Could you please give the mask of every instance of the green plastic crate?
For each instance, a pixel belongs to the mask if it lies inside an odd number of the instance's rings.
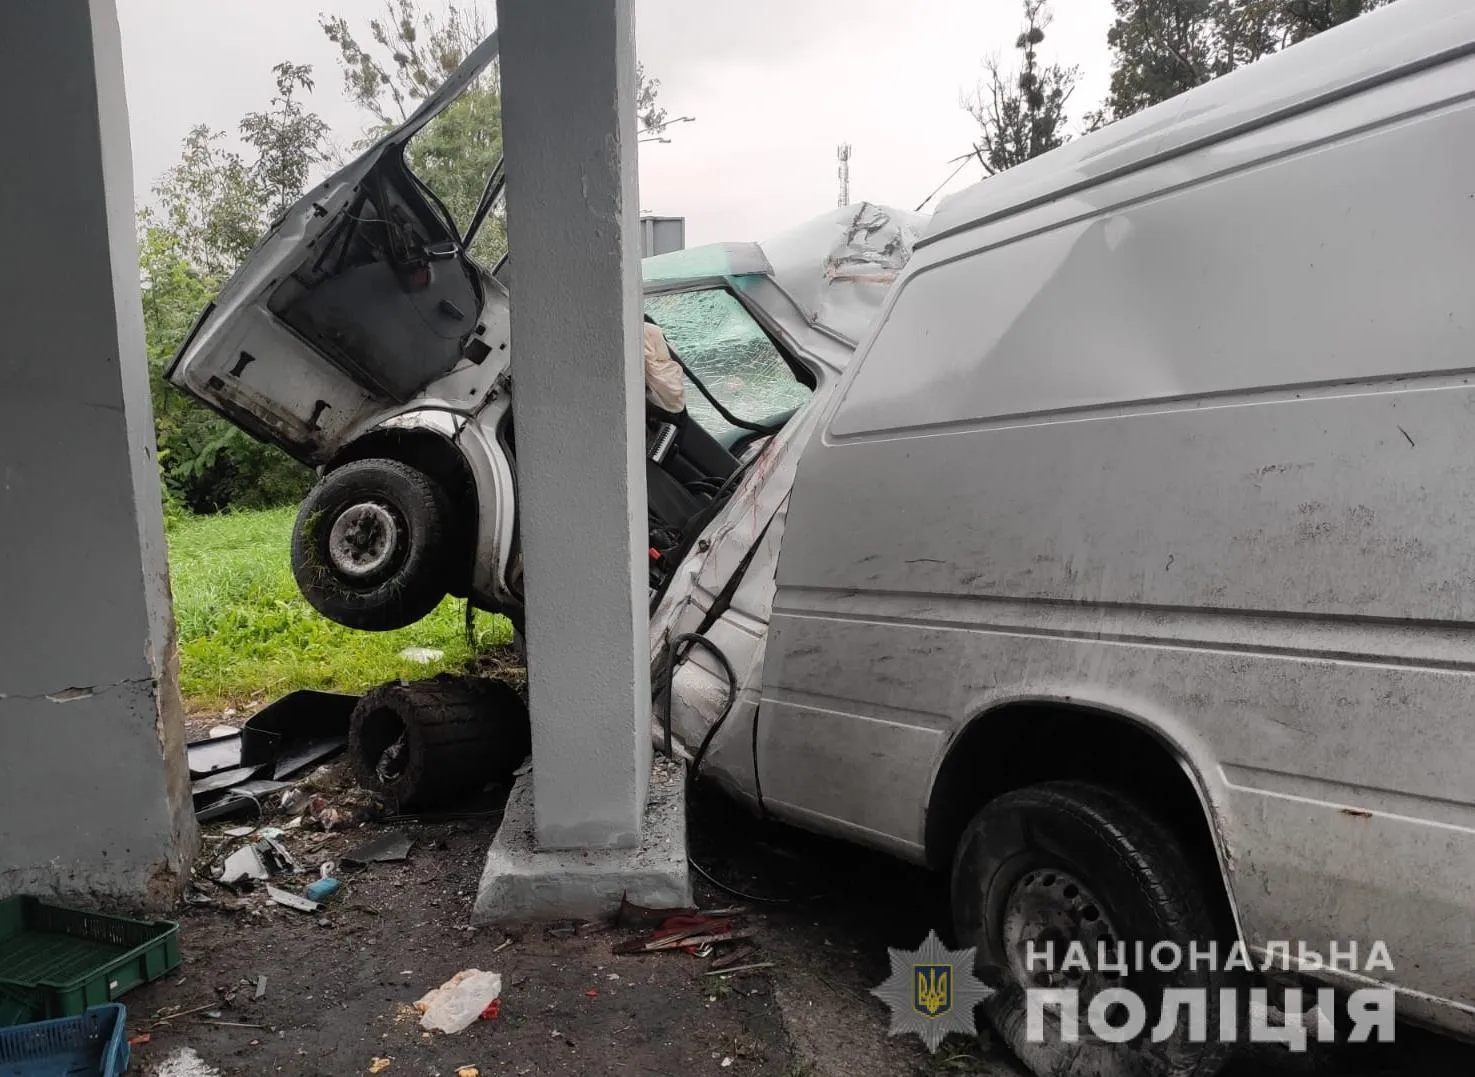
[[[166,921],[149,922],[64,908],[22,896],[0,901],[0,1026],[78,1015],[91,1006],[111,1002],[132,988],[162,977],[180,964],[177,923]]]

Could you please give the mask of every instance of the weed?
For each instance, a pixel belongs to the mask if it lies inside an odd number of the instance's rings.
[[[415,679],[464,668],[473,655],[466,642],[461,601],[449,598],[418,624],[391,632],[362,632],[334,624],[312,609],[298,591],[290,570],[290,536],[296,509],[287,508],[175,519],[169,529],[170,565],[179,642],[181,687],[188,711],[201,712],[275,697],[299,687],[354,692],[400,677]],[[478,623],[475,644],[478,651],[511,641],[511,625],[502,617],[483,616]],[[398,657],[407,646],[443,650],[444,658],[427,665]]]

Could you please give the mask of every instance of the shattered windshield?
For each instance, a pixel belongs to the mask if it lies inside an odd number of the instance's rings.
[[[813,390],[801,382],[768,335],[730,292],[721,287],[646,297],[645,312],[660,326],[673,352],[723,406],[737,418],[759,425],[785,416],[807,400]],[[686,403],[689,414],[721,443],[730,444],[749,432],[725,420],[687,377]]]

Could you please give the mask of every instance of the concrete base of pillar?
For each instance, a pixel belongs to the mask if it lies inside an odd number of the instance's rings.
[[[540,850],[535,846],[532,773],[517,778],[508,800],[503,819],[489,853],[471,918],[477,924],[519,924],[558,919],[598,919],[613,916],[623,899],[648,908],[690,908],[692,901],[687,855],[684,767],[658,758],[653,765],[640,848],[599,850]]]

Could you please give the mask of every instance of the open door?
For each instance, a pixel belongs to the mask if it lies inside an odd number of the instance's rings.
[[[443,201],[408,168],[404,149],[413,137],[454,102],[498,56],[494,33],[401,125],[307,195],[284,214],[199,319],[166,374],[170,380],[260,438],[275,443],[308,465],[326,464],[348,442],[409,403],[458,367],[480,364],[488,355],[483,314],[489,288],[498,288],[468,256],[458,226]],[[487,389],[496,374],[487,370]]]

